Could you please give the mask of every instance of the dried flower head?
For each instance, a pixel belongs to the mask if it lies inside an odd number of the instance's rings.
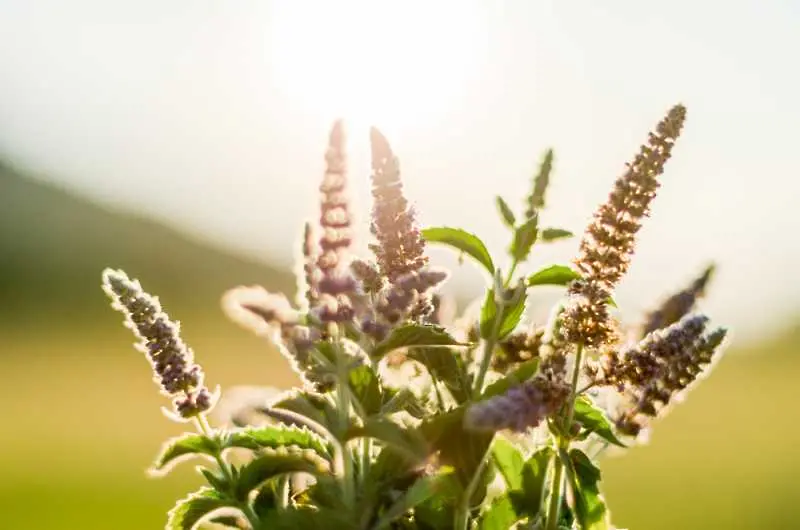
[[[686,114],[685,106],[675,105],[657,126],[655,133],[650,133],[647,144],[642,146],[639,153],[623,175],[618,178],[607,202],[600,206],[594,216],[594,220],[587,228],[580,246],[580,255],[574,262],[582,276],[582,281],[576,281],[570,287],[570,293],[573,297],[564,317],[565,331],[568,340],[591,346],[598,346],[610,340],[613,327],[608,315],[606,306],[614,288],[628,269],[631,255],[634,251],[635,238],[643,219],[649,212],[649,206],[660,184],[657,179],[671,155],[672,148],[682,129]]]
[[[647,315],[641,333],[642,337],[646,336],[654,331],[664,328],[678,321],[693,310],[699,298],[703,296],[715,270],[714,265],[710,265],[687,287],[667,298],[658,308]]]
[[[103,274],[103,289],[112,300],[112,307],[125,315],[125,324],[138,338],[137,348],[146,355],[153,369],[155,382],[160,386],[163,394],[172,398],[175,409],[182,418],[190,418],[209,410],[212,405],[212,397],[204,383],[204,375],[200,366],[194,363],[193,351],[181,340],[179,322],[173,322],[163,310],[157,298],[145,292],[137,280],[132,280],[121,270],[104,269]]]
[[[414,313],[420,310],[420,301],[425,300],[430,291],[446,280],[448,273],[443,269],[432,267],[428,267],[415,272],[409,272],[397,278],[396,282],[383,291],[380,297],[376,302],[376,310],[379,316],[386,322],[392,324],[400,322],[404,317],[421,318],[427,314]],[[428,304],[423,304],[423,308],[427,308]]]
[[[403,194],[403,188],[400,173],[399,162],[386,139],[378,130],[373,128],[370,134],[372,157],[372,193],[374,200],[372,215],[371,231],[378,242],[369,246],[375,255],[382,274],[392,283],[402,276],[411,272],[419,271],[427,262],[424,252],[424,242],[415,221],[415,216]]]
[[[636,435],[643,425],[642,416],[655,417],[671,400],[677,394],[689,387],[712,361],[726,334],[725,329],[718,329],[706,334],[708,318],[701,315],[691,315],[666,328],[651,333],[636,346],[623,353],[621,357],[611,357],[605,372],[605,383],[613,385],[622,391],[633,405],[621,415],[617,422],[622,431],[632,435]]]
[[[544,329],[532,329],[525,331],[517,332],[510,335],[499,343],[499,349],[492,358],[492,369],[500,373],[505,373],[514,365],[530,360],[539,356],[539,350],[543,342]]]

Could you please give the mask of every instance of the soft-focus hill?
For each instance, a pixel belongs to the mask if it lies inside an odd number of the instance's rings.
[[[242,283],[258,283],[274,289],[293,289],[290,275],[265,265],[228,254],[151,221],[127,214],[110,211],[49,184],[27,178],[0,161],[0,299],[2,303],[0,328],[18,328],[21,324],[47,321],[49,326],[75,321],[83,316],[90,318],[105,310],[106,301],[99,289],[100,273],[105,266],[118,267],[139,278],[147,289],[158,294],[173,309],[207,311],[217,308],[220,294],[227,288]]]

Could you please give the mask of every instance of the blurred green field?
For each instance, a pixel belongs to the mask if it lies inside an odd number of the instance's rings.
[[[284,386],[294,381],[284,361],[259,340],[225,321],[217,306],[222,289],[241,283],[259,282],[272,289],[292,288],[290,276],[260,264],[246,261],[189,240],[154,223],[106,211],[57,190],[21,178],[0,164],[0,342],[0,400],[3,420],[0,435],[0,529],[140,530],[163,527],[165,515],[175,499],[202,482],[188,463],[175,475],[157,480],[146,477],[145,470],[164,438],[182,431],[159,413],[165,401],[157,393],[144,358],[132,348],[132,336],[121,325],[121,316],[110,310],[99,287],[99,273],[105,265],[124,267],[160,296],[167,309],[183,322],[185,339],[193,346],[213,385],[255,384]],[[795,401],[800,373],[800,326],[747,351],[733,347],[709,379],[704,382],[654,430],[651,443],[605,460],[605,489],[618,526],[637,530],[718,529],[780,530],[799,528],[800,508],[800,418]]]

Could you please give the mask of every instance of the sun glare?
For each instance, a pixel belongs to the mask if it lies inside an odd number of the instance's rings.
[[[284,93],[288,102],[325,119],[343,117],[354,127],[379,126],[391,134],[431,126],[458,104],[479,65],[485,39],[479,9],[469,1],[431,1],[343,0],[328,2],[294,0],[273,3],[269,40],[270,72],[276,88]]]

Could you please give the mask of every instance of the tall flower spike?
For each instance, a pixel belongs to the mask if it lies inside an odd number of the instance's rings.
[[[545,153],[533,183],[533,189],[527,201],[526,217],[529,219],[534,217],[538,211],[542,209],[545,205],[545,195],[549,185],[550,175],[552,170],[554,154],[552,149],[548,149]]]
[[[664,328],[680,320],[694,308],[699,298],[703,296],[715,270],[714,265],[710,265],[687,287],[669,297],[655,310],[648,314],[642,327],[641,337],[644,337],[656,330]]]
[[[316,262],[321,274],[317,285],[319,296],[319,304],[316,315],[324,322],[340,322],[352,319],[353,313],[351,296],[355,293],[356,283],[349,270],[347,254],[352,242],[351,219],[346,187],[347,181],[346,171],[347,167],[344,127],[342,121],[336,121],[330,133],[328,149],[325,156],[326,169],[320,189],[321,195],[320,225],[323,232],[319,240],[320,254]]]
[[[372,128],[370,133],[372,160],[372,193],[374,200],[372,214],[371,231],[378,242],[369,246],[375,255],[382,274],[393,284],[404,274],[418,271],[428,262],[424,254],[425,245],[415,221],[415,216],[403,194],[403,188],[400,173],[399,161],[392,151],[387,139],[377,129]]]
[[[303,238],[301,244],[301,248],[300,257],[298,261],[299,266],[296,274],[298,286],[297,303],[301,308],[309,309],[315,306],[319,295],[318,290],[318,280],[317,276],[318,270],[316,265],[317,253],[317,243],[312,225],[307,221],[304,226]]]
[[[623,175],[618,178],[607,202],[600,206],[594,215],[594,220],[586,229],[575,264],[581,273],[582,279],[571,284],[569,291],[572,296],[564,315],[564,335],[567,340],[595,347],[613,341],[613,325],[608,313],[607,304],[612,291],[629,267],[630,258],[634,251],[635,237],[649,211],[649,206],[660,184],[657,179],[671,155],[672,148],[683,127],[687,110],[683,105],[675,105],[657,126],[655,133],[650,133],[647,144],[642,146],[639,153]]]
[[[179,324],[170,320],[169,316],[163,311],[157,298],[145,292],[138,281],[130,279],[122,270],[105,269],[102,274],[104,290],[112,300],[112,307],[125,315],[125,325],[132,330],[138,339],[136,347],[146,355],[154,372],[154,381],[160,386],[162,394],[172,398],[175,409],[182,418],[190,418],[209,410],[212,404],[212,398],[204,383],[204,375],[200,366],[194,363],[193,351],[183,342],[180,336]]]
[[[700,315],[686,317],[665,329],[651,333],[635,347],[625,352],[621,360],[612,358],[612,364],[606,368],[606,382],[622,388],[634,406],[618,417],[617,423],[622,431],[632,435],[636,435],[643,425],[642,415],[654,417],[671,401],[672,397],[689,387],[712,361],[715,353],[725,338],[726,331],[721,328],[705,334],[709,318]]]

